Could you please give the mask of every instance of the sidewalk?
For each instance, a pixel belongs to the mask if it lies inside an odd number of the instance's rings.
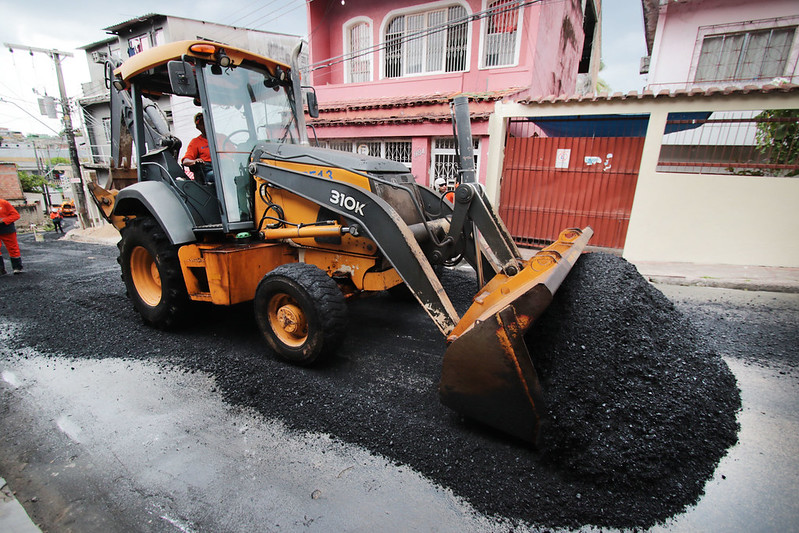
[[[0,476],[0,531],[7,533],[39,533],[40,530],[31,520],[22,506],[16,499],[3,478]]]
[[[691,286],[715,287],[754,291],[761,291],[795,293],[799,293],[799,268],[758,266],[714,265],[689,263],[641,261],[634,263],[640,273],[652,283]]]
[[[713,264],[705,264],[678,262],[631,261],[641,275],[653,284],[711,287],[755,291],[799,293],[799,268]],[[522,248],[520,252],[523,258],[527,259],[536,253],[536,249]]]

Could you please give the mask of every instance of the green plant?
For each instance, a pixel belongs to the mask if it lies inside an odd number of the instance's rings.
[[[756,142],[758,151],[766,157],[771,164],[790,165],[796,165],[799,160],[799,110],[793,109],[782,109],[778,110],[765,110],[755,117],[760,120],[757,124]],[[799,169],[795,168],[776,171],[773,175],[792,176],[799,176]]]
[[[24,192],[30,192],[39,193],[43,192],[42,186],[48,181],[43,177],[35,174],[31,174],[26,171],[18,171],[18,176]]]

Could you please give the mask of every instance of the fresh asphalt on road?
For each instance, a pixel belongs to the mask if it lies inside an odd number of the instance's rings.
[[[278,531],[282,530],[495,531],[517,526],[536,529],[536,525],[478,512],[469,501],[392,458],[391,449],[380,455],[325,432],[299,431],[244,404],[227,402],[215,375],[174,365],[169,350],[204,350],[195,340],[215,341],[222,329],[163,335],[138,325],[125,297],[112,248],[97,245],[55,242],[50,234],[45,243],[35,243],[31,236],[22,236],[29,287],[12,302],[0,284],[0,395],[3,399],[0,427],[0,472],[35,522],[52,531]],[[699,501],[653,531],[777,531],[795,528],[799,509],[794,494],[799,482],[799,447],[792,436],[799,433],[798,295],[691,287],[661,286],[662,291],[708,335],[718,338],[722,354],[738,380],[742,396],[739,441],[722,460]],[[364,397],[393,402],[396,387],[422,392],[436,385],[415,372],[391,368],[395,383],[382,382],[378,363],[371,384],[378,393]],[[223,326],[246,336],[233,345],[248,351],[257,339],[246,331],[253,325],[236,312]],[[332,405],[346,400],[348,383],[328,391]],[[407,417],[414,407],[400,404],[397,410],[379,411]],[[474,445],[509,446],[477,435]],[[443,453],[446,443],[431,443],[427,453]],[[391,344],[414,343],[417,339],[391,336]],[[23,276],[0,279],[0,283],[19,283]],[[458,456],[468,461],[471,450],[457,450]],[[232,360],[240,357],[233,351],[219,354]],[[383,358],[397,346],[382,346]],[[302,399],[290,399],[295,408],[302,408]],[[341,369],[344,373],[356,362],[346,361]],[[373,428],[389,427],[376,418]],[[381,342],[363,348],[380,351]],[[491,480],[484,480],[485,490],[491,491]],[[52,305],[39,307],[46,296]],[[65,298],[75,305],[58,305]]]

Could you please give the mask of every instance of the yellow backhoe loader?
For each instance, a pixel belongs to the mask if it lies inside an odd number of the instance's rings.
[[[206,41],[181,41],[146,50],[119,64],[106,64],[106,75],[111,94],[112,178],[126,176],[130,160],[137,160],[136,182],[119,190],[110,183],[92,183],[91,193],[109,221],[120,230],[119,261],[129,297],[145,322],[161,329],[177,324],[191,300],[226,305],[252,301],[258,326],[274,353],[292,364],[309,365],[335,350],[346,330],[346,300],[359,294],[396,288],[412,293],[447,340],[439,389],[441,401],[458,412],[533,443],[543,414],[534,362],[524,342],[524,333],[547,306],[593,234],[590,228],[564,230],[557,241],[525,262],[475,177],[467,99],[458,98],[452,103],[462,172],[453,203],[416,181],[404,165],[389,160],[313,147],[307,137],[300,80],[297,68],[238,48]],[[201,110],[212,160],[199,168],[184,168],[178,160],[181,148],[157,102],[165,99],[189,116]],[[474,267],[482,286],[464,317],[459,317],[435,272],[462,259]],[[314,92],[307,91],[308,113],[319,116]]]

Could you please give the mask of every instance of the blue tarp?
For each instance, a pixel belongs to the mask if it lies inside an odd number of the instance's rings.
[[[579,115],[552,117],[532,117],[528,119],[541,128],[548,137],[645,137],[648,118],[648,114],[606,114],[604,115]],[[697,128],[710,116],[711,112],[686,112],[684,113],[669,113],[668,121],[679,121],[680,123],[667,123],[665,133],[670,133]]]

